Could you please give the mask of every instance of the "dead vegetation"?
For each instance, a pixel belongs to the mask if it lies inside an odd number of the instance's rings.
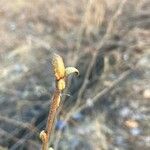
[[[0,149],[8,149],[12,150],[23,149],[40,149],[41,143],[39,136],[40,131],[44,129],[48,112],[49,102],[55,87],[54,78],[50,64],[51,53],[56,52],[64,58],[65,64],[75,66],[80,72],[80,76],[76,79],[71,77],[67,84],[68,88],[62,95],[63,100],[59,112],[59,116],[56,121],[56,129],[53,130],[53,136],[51,140],[51,145],[54,149],[71,150],[81,149],[92,150],[104,150],[113,149],[124,150],[129,149],[144,150],[148,150],[150,146],[149,117],[149,106],[150,92],[149,79],[150,73],[149,69],[150,53],[149,47],[150,35],[150,13],[150,4],[148,0],[110,0],[83,0],[79,1],[53,0],[37,0],[7,1],[1,0],[0,3],[0,70]]]

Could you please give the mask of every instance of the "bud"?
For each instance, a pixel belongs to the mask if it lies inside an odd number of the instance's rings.
[[[65,79],[59,79],[61,80],[57,81],[57,88],[61,91],[65,89]]]
[[[70,75],[71,74],[76,73],[74,74],[79,75],[79,71],[74,67],[66,67],[65,70],[65,75],[66,77]]]
[[[42,131],[41,131],[39,136],[42,142],[45,143],[47,142],[47,135],[43,129]]]
[[[65,74],[65,68],[64,63],[62,57],[58,56],[60,55],[54,54],[52,60],[52,64],[54,72],[56,79],[57,80],[62,79],[60,78],[64,78]]]

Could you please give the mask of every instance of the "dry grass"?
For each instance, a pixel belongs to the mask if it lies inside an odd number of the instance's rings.
[[[84,31],[86,34],[97,33],[99,31],[102,24],[104,20],[106,8],[106,5],[104,0],[89,0],[86,7],[85,12],[83,19],[83,25]]]

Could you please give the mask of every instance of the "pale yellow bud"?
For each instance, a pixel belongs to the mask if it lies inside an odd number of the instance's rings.
[[[42,142],[45,143],[46,143],[48,139],[47,140],[47,135],[43,129],[42,131],[41,131],[39,136]]]
[[[63,79],[59,79],[61,80],[57,81],[57,87],[60,91],[65,89],[65,80]]]
[[[64,63],[62,57],[58,56],[60,55],[54,54],[52,60],[52,64],[54,72],[56,79],[57,80],[62,79],[60,78],[64,78],[65,74],[65,68]]]

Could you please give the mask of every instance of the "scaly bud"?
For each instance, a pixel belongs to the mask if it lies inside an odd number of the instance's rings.
[[[79,71],[74,67],[66,67],[65,70],[65,75],[66,77],[70,75],[71,74],[76,73],[74,74],[79,75]]]
[[[65,89],[65,79],[61,79],[57,81],[57,88],[61,91]]]
[[[47,140],[47,135],[43,129],[42,131],[41,131],[39,136],[42,142],[45,143],[46,143],[48,139]]]
[[[61,80],[59,79],[64,78],[65,74],[65,68],[64,63],[62,57],[58,56],[60,55],[54,54],[52,60],[52,64],[54,72],[56,79],[57,80]]]

